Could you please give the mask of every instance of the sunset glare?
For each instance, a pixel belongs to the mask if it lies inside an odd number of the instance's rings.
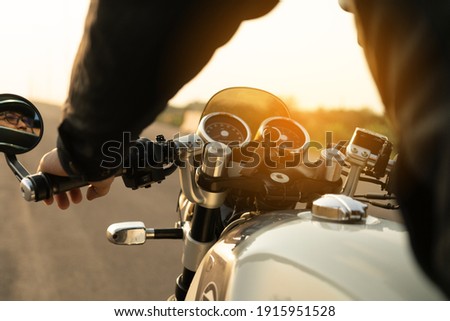
[[[204,101],[221,89],[232,86],[250,86],[267,90],[303,108],[324,107],[345,107],[352,108],[369,107],[378,112],[382,112],[382,106],[365,62],[362,51],[358,45],[352,16],[340,9],[337,0],[282,0],[278,7],[265,17],[245,22],[231,41],[217,52],[203,71],[174,97],[170,103],[177,106],[182,106],[194,101]],[[0,11],[2,15],[0,22],[0,34],[2,41],[0,58],[0,92],[8,92],[22,95],[30,99],[62,104],[66,97],[71,67],[83,29],[84,19],[89,4],[89,0],[13,0],[0,0]]]

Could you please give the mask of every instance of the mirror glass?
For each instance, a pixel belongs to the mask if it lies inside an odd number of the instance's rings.
[[[34,148],[39,142],[43,134],[43,125],[42,118],[37,108],[29,101],[21,96],[10,94],[0,94],[0,151],[9,154],[19,154],[27,152]]]

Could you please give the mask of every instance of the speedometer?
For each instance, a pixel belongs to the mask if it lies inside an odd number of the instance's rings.
[[[220,142],[229,145],[235,144],[236,145],[241,145],[245,142],[250,141],[251,135],[250,131],[246,123],[238,117],[228,113],[219,112],[215,113],[209,114],[200,121],[197,132],[205,142]]]
[[[219,141],[225,143],[233,142],[233,141],[237,142],[241,142],[245,140],[244,133],[238,128],[228,123],[218,122],[210,125],[205,128],[207,134],[215,141]]]

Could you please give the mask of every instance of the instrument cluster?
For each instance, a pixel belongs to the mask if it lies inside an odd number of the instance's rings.
[[[262,122],[254,136],[249,127],[244,120],[232,114],[223,112],[217,112],[209,114],[202,118],[199,124],[197,132],[206,143],[216,142],[220,142],[230,146],[240,146],[253,140],[260,142],[270,142],[272,146],[292,151],[293,152],[299,151],[305,148],[309,142],[309,135],[305,128],[291,118],[279,116],[269,118]]]

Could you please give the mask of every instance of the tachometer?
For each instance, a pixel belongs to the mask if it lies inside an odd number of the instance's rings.
[[[281,117],[273,117],[267,119],[263,122],[258,130],[257,139],[263,141],[265,140],[275,144],[276,147],[294,151],[299,151],[307,146],[310,140],[308,132],[297,122],[291,118]]]

